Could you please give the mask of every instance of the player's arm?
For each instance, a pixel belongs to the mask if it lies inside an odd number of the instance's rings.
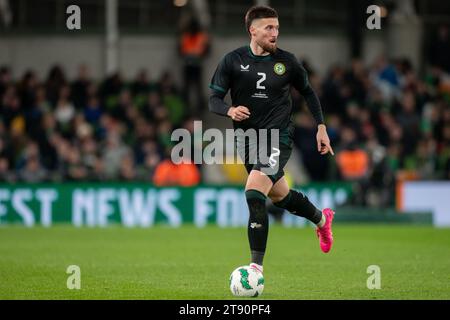
[[[230,86],[231,77],[230,56],[228,55],[221,60],[216,70],[209,86],[211,90],[209,100],[208,106],[210,111],[219,115],[231,117],[235,121],[240,121],[244,120],[248,118],[250,114],[249,110],[244,106],[229,106],[225,103],[224,98]]]
[[[318,125],[323,125],[324,121],[321,104],[315,92],[311,86],[309,82],[307,72],[296,58],[292,55],[292,62],[293,66],[291,82],[293,86],[297,89],[304,98],[306,102],[308,108],[313,116],[315,120]]]
[[[225,94],[219,92],[212,89],[209,100],[209,108],[211,112],[224,116],[228,116],[235,121],[241,121],[247,119],[250,115],[249,109],[244,106],[236,106],[238,107],[229,106],[223,101]]]
[[[222,92],[211,88],[211,90],[209,98],[209,109],[210,111],[219,115],[226,116],[230,108],[224,101],[225,93]]]
[[[304,97],[309,110],[312,114],[318,125],[318,131],[316,136],[317,142],[318,151],[323,155],[329,152],[334,156],[334,152],[331,146],[330,142],[323,119],[323,115],[321,105],[316,93],[309,84],[300,92]]]
[[[308,108],[315,120],[318,125],[324,125],[324,121],[322,109],[320,102],[317,95],[313,89],[308,82],[306,86],[301,90],[299,90],[300,93],[304,98],[306,102]]]
[[[231,65],[229,55],[225,55],[219,63],[215,71],[210,83],[209,88],[211,89],[209,99],[209,110],[212,112],[222,116],[226,116],[230,108],[224,101],[224,98],[228,91],[230,87],[232,70],[231,69]]]
[[[318,131],[316,136],[317,144],[318,151],[323,155],[329,152],[334,156],[334,152],[331,146],[324,122],[323,114],[321,105],[317,95],[311,86],[308,80],[307,72],[295,58],[293,77],[292,82],[293,86],[297,89],[304,98],[306,102],[308,108],[313,116],[315,120],[318,125]]]

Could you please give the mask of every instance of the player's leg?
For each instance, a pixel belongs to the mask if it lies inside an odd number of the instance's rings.
[[[283,176],[274,184],[268,195],[272,201],[275,206],[285,209],[295,215],[303,217],[309,220],[320,227],[324,224],[325,217],[323,216],[322,212],[311,203],[307,197],[300,192],[290,189],[288,185],[284,176]]]
[[[236,144],[238,153],[242,160],[249,175],[246,182],[245,191],[246,200],[248,205],[249,212],[248,231],[248,239],[251,252],[251,266],[258,268],[262,273],[262,267],[266,246],[268,234],[268,213],[266,209],[266,203],[267,195],[273,184],[272,180],[266,175],[261,172],[262,165],[259,161],[259,154],[260,150],[257,138],[246,137],[243,131],[236,130]]]
[[[279,157],[280,169],[276,175],[272,179],[274,185],[269,194],[274,204],[279,207],[287,210],[296,215],[304,217],[308,219],[317,225],[316,231],[320,241],[320,246],[323,252],[328,252],[331,248],[333,240],[331,225],[334,215],[334,213],[331,209],[327,208],[321,211],[312,204],[306,196],[294,190],[290,190],[284,177],[284,171],[282,170],[289,160],[293,146],[293,126],[288,126],[288,128],[280,132],[280,153]]]
[[[273,176],[272,180],[274,184],[269,193],[269,197],[270,197],[275,206],[285,209],[296,215],[304,217],[316,224],[321,226],[323,222],[322,212],[311,203],[306,196],[294,190],[290,190],[285,178],[283,169],[287,163],[291,155],[293,146],[293,126],[289,126],[284,130],[280,131],[279,145],[280,153],[278,158],[279,164],[278,172]]]
[[[248,177],[245,189],[245,194],[249,210],[248,237],[251,253],[252,265],[256,264],[256,268],[262,271],[263,259],[265,254],[269,228],[268,213],[266,207],[266,201],[267,195],[273,184],[270,178],[259,170],[251,170]]]
[[[271,199],[275,206],[288,210],[292,214],[303,217],[314,223],[317,227],[316,231],[320,241],[320,246],[323,252],[329,252],[333,243],[333,238],[331,226],[334,215],[334,213],[331,209],[327,208],[321,211],[312,204],[307,197],[300,192],[290,189],[283,175],[275,184],[274,184],[268,195]]]

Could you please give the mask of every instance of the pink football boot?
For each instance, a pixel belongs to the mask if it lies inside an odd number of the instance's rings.
[[[317,227],[316,232],[318,237],[320,241],[320,245],[321,249],[324,253],[328,253],[330,250],[332,246],[333,242],[333,235],[331,225],[332,227],[332,221],[334,217],[334,211],[329,208],[325,208],[327,209],[323,209],[322,213],[324,214],[326,218],[326,222],[325,223],[321,228]]]

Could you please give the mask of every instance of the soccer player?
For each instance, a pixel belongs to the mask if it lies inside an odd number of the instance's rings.
[[[262,272],[268,234],[268,214],[266,210],[266,198],[269,197],[276,206],[286,209],[295,215],[303,217],[313,222],[317,226],[316,230],[322,252],[328,253],[333,245],[332,222],[335,213],[330,209],[319,210],[303,194],[289,188],[285,178],[283,169],[291,154],[293,143],[292,105],[290,95],[290,85],[296,88],[304,97],[309,109],[318,125],[317,137],[317,150],[322,155],[329,153],[334,154],[324,123],[321,106],[317,96],[311,87],[305,70],[294,55],[277,47],[277,40],[279,33],[278,13],[272,8],[267,6],[254,6],[245,14],[245,23],[250,39],[250,44],[239,48],[225,55],[220,62],[213,76],[210,86],[209,110],[215,113],[233,119],[238,152],[244,150],[243,161],[249,174],[245,188],[245,194],[249,210],[248,236],[251,253],[251,266]],[[237,133],[250,129],[278,129],[278,148],[268,148],[266,155],[257,141],[250,141]],[[228,106],[223,100],[229,89],[231,93],[232,105]],[[257,161],[251,161],[251,149],[257,146]],[[260,152],[272,161],[260,162]],[[275,170],[270,170],[275,163]],[[268,133],[268,137],[274,136]]]

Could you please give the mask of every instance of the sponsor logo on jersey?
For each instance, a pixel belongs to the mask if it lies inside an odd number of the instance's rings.
[[[256,98],[260,98],[267,99],[270,98],[266,95],[268,94],[263,93],[255,93],[250,97]]]
[[[249,65],[243,66],[241,63],[240,68],[241,66],[241,71],[248,72],[249,70]]]
[[[284,64],[279,62],[274,65],[274,72],[278,75],[283,75],[285,73],[286,69],[285,65]]]

